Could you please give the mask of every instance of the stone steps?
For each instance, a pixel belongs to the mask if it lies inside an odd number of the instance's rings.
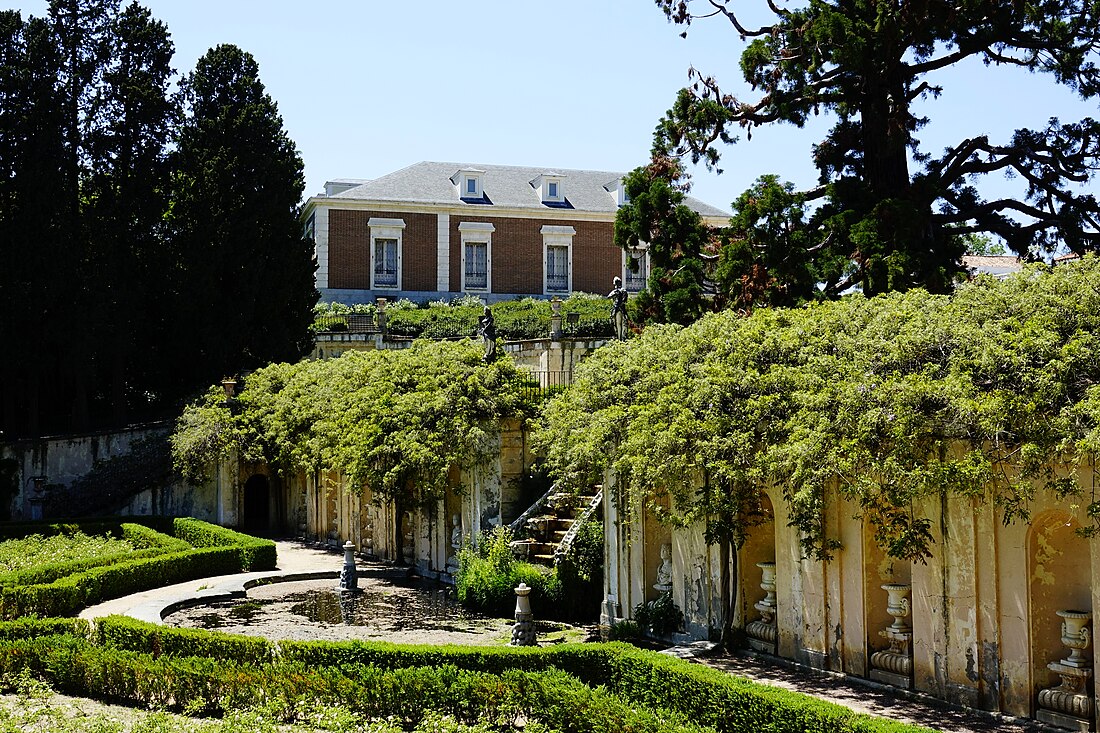
[[[517,531],[527,537],[511,542],[511,548],[517,558],[531,562],[552,567],[559,548],[577,519],[591,503],[601,488],[595,486],[595,492],[588,495],[576,495],[565,493],[553,494],[547,497],[541,513],[527,518],[525,524]]]

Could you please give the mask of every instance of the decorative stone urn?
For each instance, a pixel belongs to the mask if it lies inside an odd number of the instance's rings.
[[[760,618],[749,623],[746,627],[746,633],[749,645],[755,650],[774,654],[776,650],[777,638],[777,627],[776,614],[777,610],[776,593],[776,571],[774,562],[761,562],[756,564],[761,570],[762,578],[760,586],[766,593],[765,597],[753,606],[760,614]]]
[[[1083,653],[1091,644],[1091,635],[1088,625],[1091,619],[1090,612],[1075,610],[1060,610],[1055,613],[1062,618],[1061,641],[1070,651],[1069,656],[1047,665],[1049,669],[1059,675],[1062,684],[1039,691],[1036,718],[1041,721],[1072,730],[1089,731],[1093,710],[1092,696],[1089,691],[1093,672],[1090,660]]]
[[[912,630],[907,620],[911,610],[909,595],[911,591],[910,584],[890,583],[880,587],[887,592],[888,597],[886,610],[894,619],[893,623],[878,634],[889,642],[889,648],[871,654],[871,668],[869,676],[873,680],[908,689],[912,686]]]

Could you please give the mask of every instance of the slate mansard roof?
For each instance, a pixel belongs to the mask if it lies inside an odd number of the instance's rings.
[[[495,208],[522,209],[544,212],[561,209],[614,215],[618,207],[617,186],[624,173],[600,171],[541,168],[425,161],[372,180],[352,179],[338,179],[329,183],[340,183],[343,190],[330,196],[316,197],[330,200],[369,201],[468,207],[472,210],[490,211]],[[454,178],[459,171],[477,171],[481,177],[483,195],[481,199],[462,199]],[[561,176],[565,204],[544,203],[537,184],[531,184],[542,176]],[[704,217],[729,218],[730,214],[689,196],[684,202]]]

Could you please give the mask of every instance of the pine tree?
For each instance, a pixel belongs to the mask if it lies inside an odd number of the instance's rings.
[[[1100,123],[1090,118],[1069,124],[1053,119],[1041,130],[1020,129],[1008,141],[993,141],[980,133],[966,138],[938,157],[922,152],[916,134],[926,120],[915,114],[914,103],[939,95],[941,75],[966,58],[981,59],[994,76],[1005,65],[1044,74],[1087,99],[1100,93],[1100,8],[1083,0],[1028,0],[1009,4],[980,0],[959,3],[940,0],[811,0],[795,8],[766,3],[772,20],[757,28],[747,25],[727,0],[655,0],[671,21],[686,29],[701,16],[716,16],[748,43],[740,57],[744,79],[761,96],[747,101],[727,92],[715,78],[691,69],[692,87],[682,90],[655,133],[654,160],[685,157],[714,167],[720,160],[720,145],[736,142],[736,131],[782,123],[802,126],[813,114],[832,113],[837,123],[815,147],[814,162],[820,173],[820,186],[799,192],[772,176],[763,178],[736,203],[730,246],[715,274],[722,295],[733,303],[788,302],[834,296],[855,285],[868,294],[920,286],[939,293],[952,289],[969,233],[997,235],[1017,254],[1034,258],[1065,247],[1077,253],[1097,248],[1100,238],[1100,204],[1077,186],[1090,180],[1100,160]],[[974,183],[982,176],[1011,173],[1023,184],[1020,196],[985,200]]]

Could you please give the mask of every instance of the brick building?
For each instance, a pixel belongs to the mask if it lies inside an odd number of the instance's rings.
[[[373,180],[338,179],[326,183],[325,193],[308,199],[304,214],[307,235],[314,239],[318,263],[317,286],[323,301],[367,302],[377,297],[433,300],[468,293],[490,301],[526,296],[568,295],[572,291],[607,293],[615,276],[622,277],[628,289],[641,290],[647,276],[644,250],[629,254],[640,262],[637,274],[627,266],[627,254],[613,244],[615,213],[624,200],[620,173],[422,162]],[[729,214],[690,197],[685,202],[715,226],[728,223]]]

